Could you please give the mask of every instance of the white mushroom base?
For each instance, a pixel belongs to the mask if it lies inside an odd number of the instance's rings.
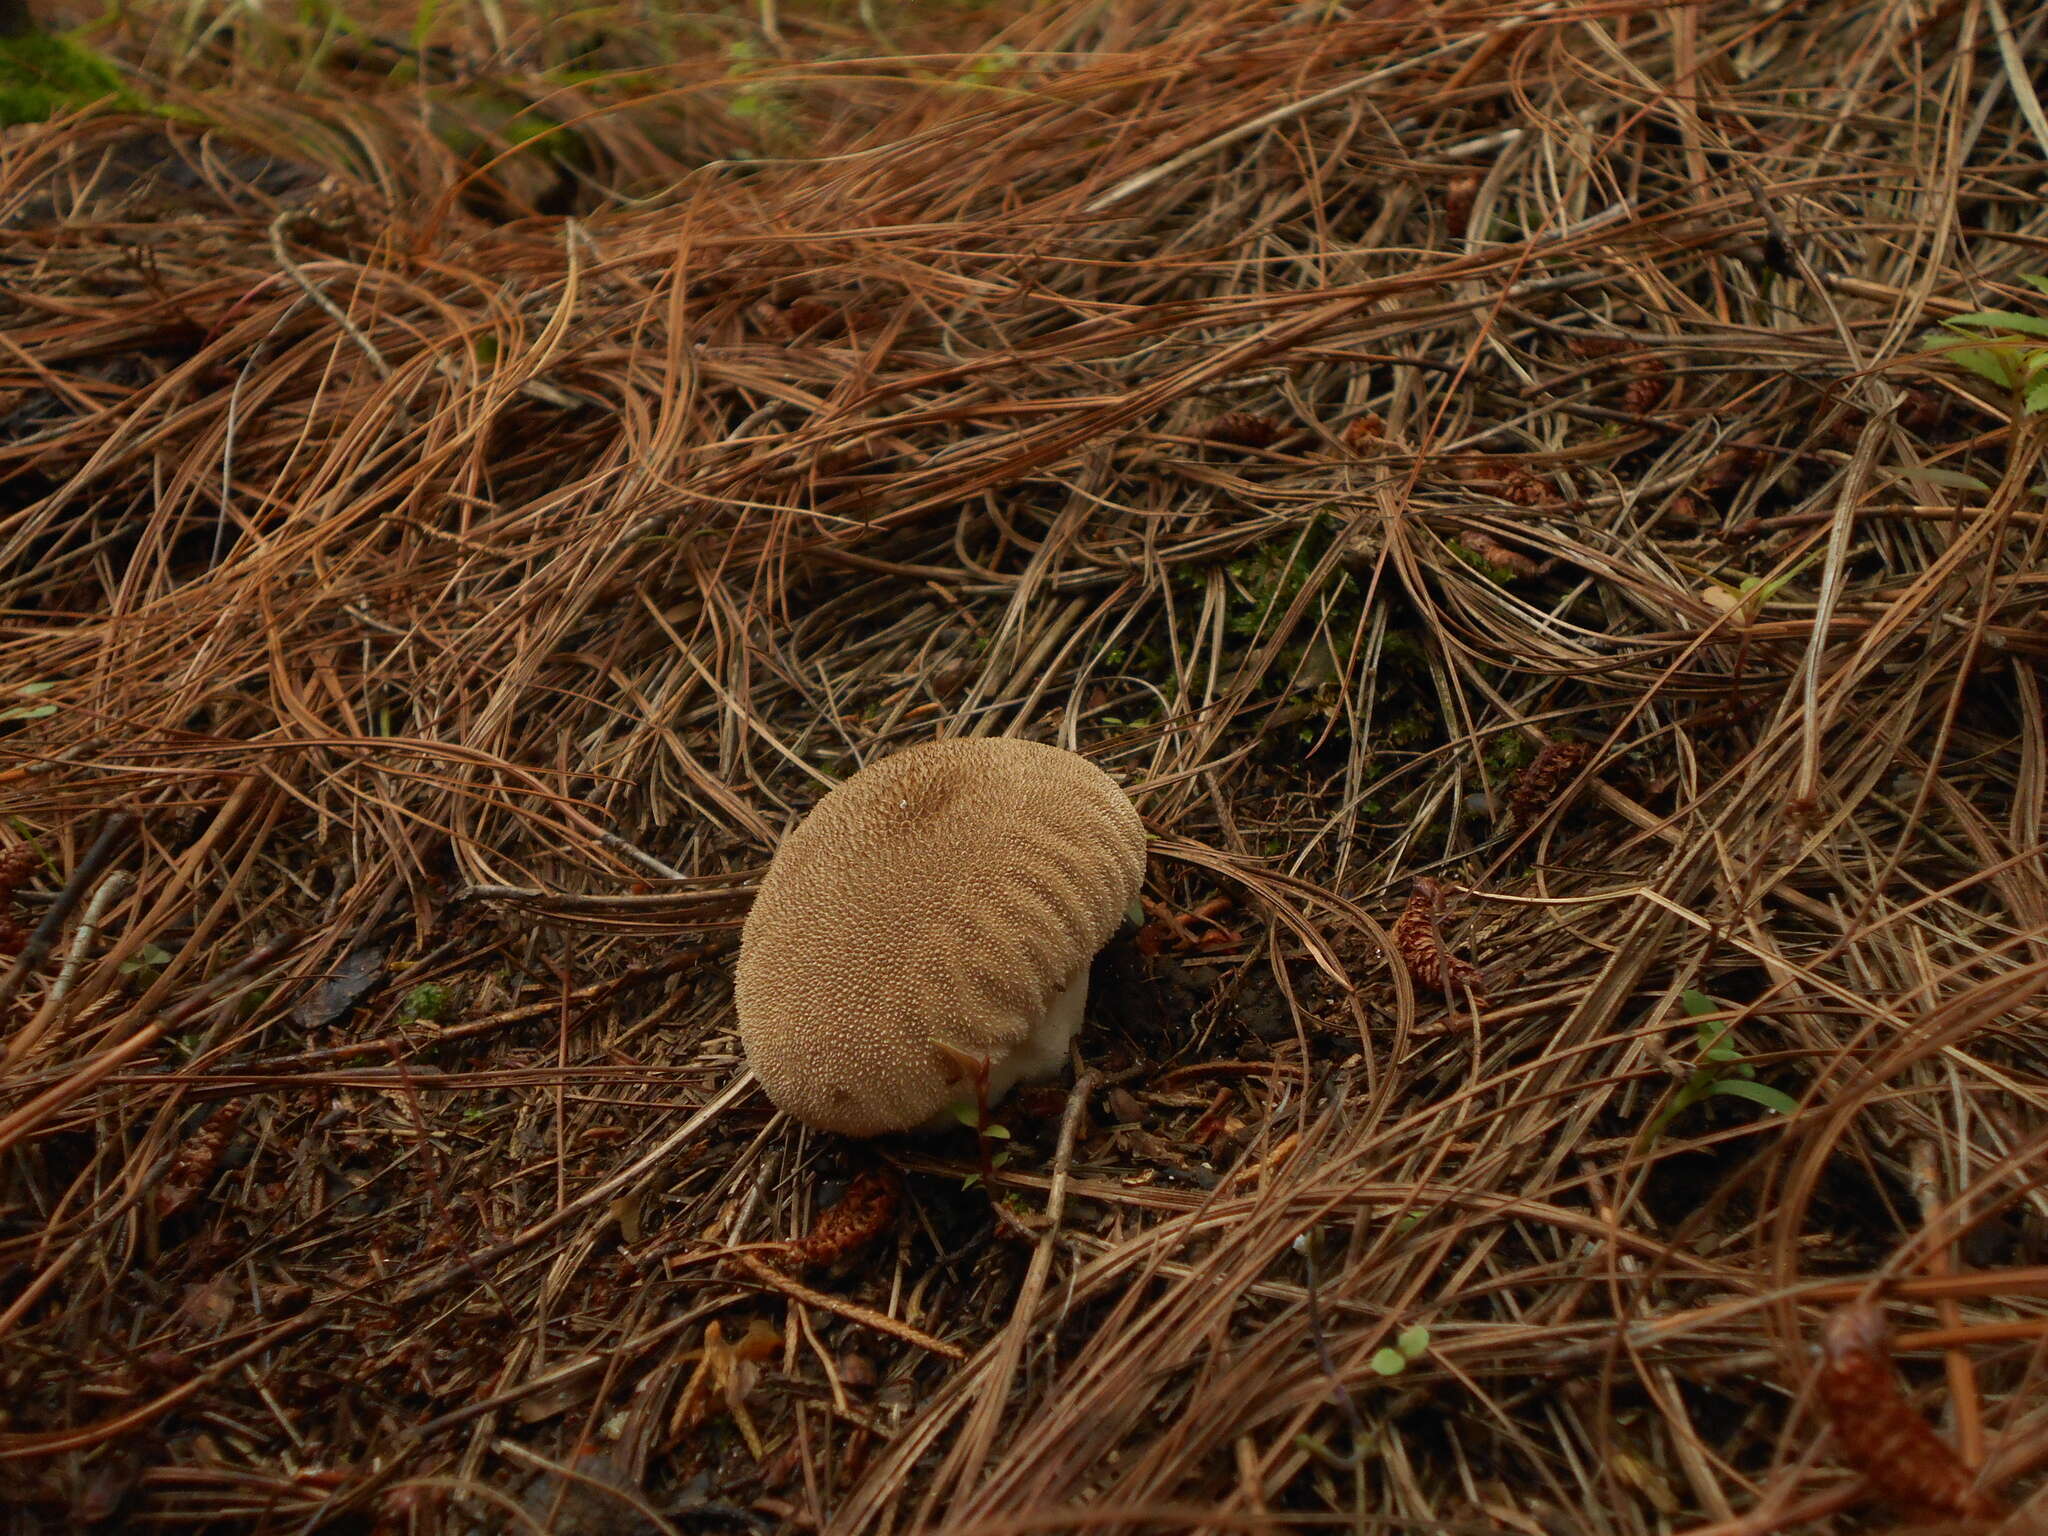
[[[1084,968],[1077,979],[1060,993],[1019,1044],[1006,1055],[991,1062],[986,1100],[992,1108],[1020,1082],[1042,1080],[1056,1076],[1067,1063],[1069,1045],[1082,1023],[1089,986],[1090,972]],[[937,1132],[960,1124],[960,1109],[968,1110],[970,1121],[977,1101],[970,1093],[932,1117],[921,1129]]]

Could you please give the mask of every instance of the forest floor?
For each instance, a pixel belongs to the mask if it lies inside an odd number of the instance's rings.
[[[2048,651],[2048,8],[1975,0],[1810,5],[1216,0],[716,8],[140,4],[67,36],[1,43],[0,337],[0,935],[19,951],[0,987],[0,1528],[429,1533],[520,1531],[1741,1533],[2048,1526],[2025,1507],[2048,1449],[2048,734],[2039,664]],[[740,916],[780,832],[840,776],[911,741],[991,732],[1060,741],[1121,776],[1153,834],[1145,919],[1098,960],[1081,1076],[1006,1102],[990,1181],[974,1133],[855,1146],[790,1125],[743,1076],[728,979]],[[851,1187],[873,1219],[807,1267],[780,1253]]]

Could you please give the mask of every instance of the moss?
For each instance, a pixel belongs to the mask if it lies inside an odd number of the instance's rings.
[[[1251,552],[1225,567],[1233,587],[1233,599],[1226,620],[1227,632],[1239,639],[1251,639],[1293,602],[1334,537],[1336,521],[1319,509],[1308,516],[1306,528],[1292,529],[1254,548]]]
[[[70,38],[46,33],[0,39],[0,126],[46,121],[52,116],[110,100],[115,109],[132,110],[140,104],[122,85],[119,74],[105,57]]]
[[[424,984],[411,990],[406,996],[401,1006],[399,1015],[401,1020],[407,1022],[421,1021],[436,1022],[450,1011],[454,999],[452,989],[440,984]]]
[[[1537,750],[1533,743],[1518,732],[1509,731],[1499,734],[1486,754],[1486,763],[1500,774],[1512,776],[1533,761]]]
[[[590,157],[588,148],[577,133],[515,93],[477,84],[434,101],[430,119],[442,141],[457,153],[478,161],[493,159],[503,150],[532,148],[536,154],[553,161],[587,167]]]

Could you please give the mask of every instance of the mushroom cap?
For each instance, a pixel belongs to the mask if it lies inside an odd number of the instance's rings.
[[[866,1137],[922,1125],[973,1090],[961,1078],[958,1056],[988,1060],[995,1076],[1115,931],[1143,880],[1146,837],[1137,812],[1115,780],[1076,753],[1023,739],[983,738],[926,743],[877,761],[836,786],[784,837],[744,925],[735,981],[740,1033],[749,1063],[776,1105],[815,1128]]]

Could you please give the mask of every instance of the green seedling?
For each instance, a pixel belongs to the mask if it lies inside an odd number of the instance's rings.
[[[1404,1329],[1397,1337],[1395,1345],[1378,1350],[1369,1361],[1372,1370],[1384,1377],[1392,1377],[1404,1371],[1408,1364],[1419,1358],[1428,1348],[1430,1341],[1430,1331],[1420,1324]]]
[[[960,1123],[976,1132],[982,1154],[983,1170],[967,1175],[962,1182],[963,1190],[972,1189],[985,1183],[989,1175],[1009,1162],[1012,1149],[1006,1145],[990,1152],[988,1145],[990,1141],[1007,1142],[1012,1138],[1006,1126],[987,1120],[983,1104],[978,1101],[953,1105],[953,1114]]]
[[[121,975],[133,976],[140,975],[150,979],[173,958],[169,951],[153,943],[145,943],[135,956],[121,962],[117,968]]]
[[[1736,1027],[1733,1018],[1720,1023],[1713,1016],[1729,1011],[1727,1006],[1691,988],[1681,994],[1680,1003],[1686,1014],[1694,1020],[1699,1049],[1692,1072],[1646,1129],[1645,1144],[1652,1146],[1673,1119],[1707,1098],[1718,1095],[1744,1099],[1781,1115],[1796,1111],[1797,1101],[1783,1091],[1755,1080],[1755,1069],[1747,1063],[1744,1052],[1730,1039]]]
[[[1816,551],[1787,570],[1773,577],[1750,575],[1742,577],[1734,589],[1718,581],[1710,582],[1707,594],[1717,607],[1728,611],[1741,610],[1743,621],[1753,621],[1764,606],[1774,600],[1784,588],[1821,558],[1820,552]]]
[[[1921,339],[1924,348],[1973,373],[2013,398],[2015,416],[2048,414],[2048,317],[2011,310],[1987,310],[1951,317]],[[2026,274],[2021,280],[2048,295],[2048,277]]]
[[[59,706],[53,703],[15,705],[0,710],[0,722],[21,721],[31,721],[46,718],[57,713]],[[54,689],[57,685],[53,682],[37,682],[18,686],[12,691],[17,697],[36,698]]]

